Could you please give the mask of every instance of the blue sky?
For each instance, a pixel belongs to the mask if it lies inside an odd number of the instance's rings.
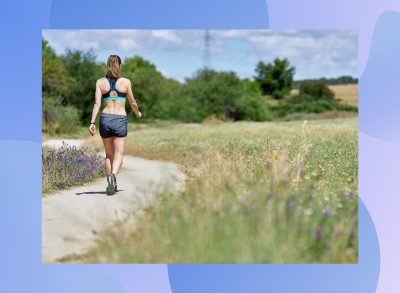
[[[258,61],[270,62],[275,58],[287,58],[292,65],[296,67],[295,79],[300,79],[326,77],[337,77],[343,75],[357,76],[357,32],[353,30],[209,30],[210,36],[210,56],[208,65],[217,70],[234,71],[242,78],[252,78],[255,74],[254,70]],[[198,69],[204,66],[204,30],[43,30],[43,36],[59,54],[63,54],[67,48],[85,50],[93,49],[99,61],[105,62],[109,54],[117,54],[124,58],[139,55],[153,63],[165,76],[184,81],[185,77],[190,77]]]

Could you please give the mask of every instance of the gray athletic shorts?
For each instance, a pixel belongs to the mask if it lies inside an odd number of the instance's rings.
[[[126,115],[112,114],[102,113],[100,116],[100,135],[102,138],[117,137],[126,137],[127,133],[128,119]]]

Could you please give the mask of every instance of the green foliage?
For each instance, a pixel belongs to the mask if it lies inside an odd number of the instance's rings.
[[[319,80],[310,82],[312,81],[303,82],[300,86],[299,91],[299,95],[308,95],[314,98],[315,99],[324,99],[333,100],[334,98],[334,91],[330,90],[326,83],[323,81]]]
[[[326,78],[314,79],[298,80],[293,82],[293,88],[297,88],[296,89],[304,82],[324,81],[327,85],[339,85],[352,84],[356,84],[358,83],[358,79],[351,76],[339,76],[341,77],[333,78]]]
[[[51,48],[46,40],[42,39],[42,53],[43,59],[47,59],[45,60],[51,59],[55,59],[57,57],[56,53],[53,48]]]
[[[54,50],[48,45],[47,41],[43,40],[42,43],[42,88],[43,94],[53,95],[63,99],[68,96],[74,85],[75,81],[70,75],[63,62],[61,58],[57,56]]]
[[[174,102],[180,89],[180,83],[174,80],[165,78],[157,69],[155,65],[139,56],[133,56],[135,57],[125,59],[122,68],[122,75],[131,80],[134,93],[134,96],[138,98],[137,101],[143,114],[143,117],[153,119],[169,119],[174,118]]]
[[[257,64],[256,71],[257,75],[256,75],[255,79],[259,84],[263,94],[265,95],[269,95],[276,99],[281,99],[290,92],[292,85],[295,68],[289,65],[288,59],[280,59],[276,58],[272,63],[265,64],[262,60]]]
[[[319,113],[336,110],[337,111],[350,111],[357,112],[357,107],[341,104],[334,99],[334,93],[329,88],[325,82],[321,80],[315,81],[306,81],[301,84],[299,90],[299,94],[291,97],[287,99],[282,103],[270,109],[279,117],[284,117],[290,114],[297,113]]]
[[[65,99],[66,104],[74,106],[81,110],[81,116],[79,120],[85,124],[89,122],[93,106],[94,99],[95,85],[98,78],[105,75],[106,71],[105,65],[96,63],[96,57],[92,51],[85,52],[77,50],[68,50],[61,58],[70,76],[73,76],[75,82],[73,82],[67,99]]]
[[[43,131],[51,135],[56,134],[66,134],[75,133],[78,129],[80,125],[79,121],[80,117],[80,114],[78,109],[71,105],[65,106],[61,105],[61,101],[59,98],[51,96],[43,96],[42,103],[42,127]]]
[[[265,103],[263,101],[257,88],[247,83],[240,80],[234,72],[219,72],[209,69],[198,70],[192,78],[186,80],[186,82],[183,86],[181,95],[182,99],[179,104],[178,117],[184,121],[188,121],[199,122],[210,116],[222,116],[229,119],[236,120],[268,120],[268,114]]]
[[[287,59],[275,59],[271,64],[266,64],[261,61],[256,66],[257,75],[254,80],[248,79],[241,79],[233,72],[220,72],[210,69],[200,69],[191,78],[187,78],[184,83],[166,77],[159,71],[155,65],[139,56],[134,56],[124,60],[121,75],[131,80],[134,95],[145,120],[176,120],[186,122],[200,122],[210,118],[224,120],[248,120],[259,121],[272,120],[275,116],[281,117],[291,113],[302,112],[306,113],[326,111],[339,108],[346,111],[357,111],[354,107],[344,106],[333,101],[333,94],[323,81],[303,82],[300,88],[300,96],[291,98],[289,94],[295,69],[291,67]],[[98,79],[106,74],[106,65],[96,61],[96,57],[93,51],[67,50],[65,54],[59,55],[51,48],[46,40],[42,40],[42,86],[44,105],[43,111],[47,118],[42,121],[51,125],[43,127],[49,131],[60,131],[66,127],[68,132],[71,127],[67,127],[68,122],[79,126],[88,124],[93,107],[95,84]],[[261,95],[270,95],[276,99],[281,99],[279,105],[269,109],[266,98]],[[56,113],[60,111],[71,114],[73,118],[69,122],[65,116]],[[127,112],[132,111],[127,104]],[[133,119],[133,115],[128,115]]]
[[[358,111],[357,107],[341,104],[336,101],[337,100],[326,98],[316,98],[312,96],[305,94],[300,94],[302,95],[297,95],[290,98],[284,103],[280,105],[272,107],[272,111],[279,117],[284,117],[290,114],[295,113],[321,113],[327,111],[331,111],[335,110],[342,111],[349,111],[356,112]]]

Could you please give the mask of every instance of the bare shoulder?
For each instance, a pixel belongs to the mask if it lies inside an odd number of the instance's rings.
[[[130,85],[131,83],[131,82],[128,78],[120,77],[119,80],[121,80],[123,84]]]
[[[131,82],[128,78],[120,77],[118,80],[118,88],[124,91],[128,92],[131,87]]]
[[[105,77],[101,77],[103,78],[99,78],[96,82],[96,85],[103,86],[106,82],[106,78]]]

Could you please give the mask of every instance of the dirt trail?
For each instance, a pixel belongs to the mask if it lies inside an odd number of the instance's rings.
[[[42,262],[47,263],[53,263],[62,257],[73,254],[82,254],[93,245],[96,238],[97,232],[113,224],[114,221],[123,219],[129,213],[140,213],[146,205],[149,205],[164,188],[178,192],[184,185],[185,175],[179,170],[176,164],[164,162],[147,160],[125,155],[122,169],[117,178],[119,192],[112,196],[107,196],[105,190],[107,185],[105,177],[87,185],[56,193],[42,198]],[[62,141],[52,140],[43,143],[43,145],[57,147],[61,146]],[[72,145],[80,146],[84,141],[76,140],[66,142]]]

